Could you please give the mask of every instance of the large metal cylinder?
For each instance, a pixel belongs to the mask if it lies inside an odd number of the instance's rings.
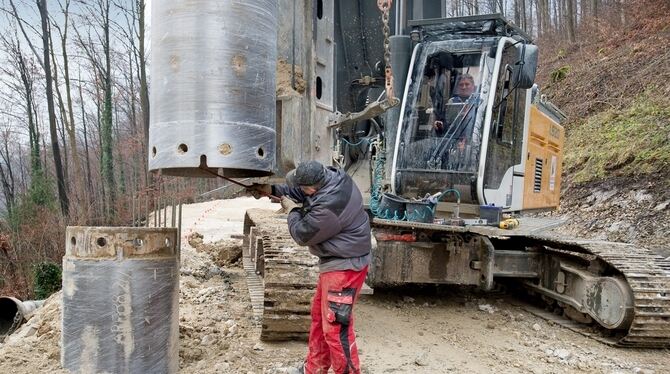
[[[178,373],[179,356],[178,348],[179,252],[177,246],[177,228],[97,227],[68,227],[66,231],[66,254],[63,261],[62,339],[61,362],[63,367],[74,373]]]
[[[275,168],[275,131],[276,111],[275,107],[277,40],[277,0],[188,0],[160,0],[152,4],[151,70],[151,118],[148,149],[150,170],[160,170],[167,175],[212,177],[202,168],[220,172],[229,177],[263,176],[271,174]]]

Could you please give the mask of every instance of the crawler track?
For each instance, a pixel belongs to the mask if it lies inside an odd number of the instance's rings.
[[[634,303],[634,318],[626,335],[615,338],[604,338],[610,345],[625,347],[670,348],[670,261],[652,253],[647,249],[628,244],[614,242],[565,240],[541,236],[528,238],[546,246],[574,251],[578,254],[593,254],[610,265],[624,276],[633,293]]]
[[[307,339],[310,323],[310,304],[318,276],[318,259],[309,253],[307,247],[298,246],[289,234],[285,216],[268,210],[253,209],[246,212],[244,230],[245,236],[244,259],[250,293],[255,314],[262,315],[261,339],[267,341]]]
[[[400,221],[392,221],[375,218],[372,223],[376,228],[386,229],[411,230],[415,232],[432,233],[449,233],[468,234],[485,236],[494,242],[502,243],[510,239],[514,243],[513,248],[504,248],[521,251],[530,247],[537,251],[553,254],[560,250],[561,257],[570,256],[583,259],[600,260],[610,266],[607,274],[622,276],[632,291],[633,303],[633,318],[628,330],[609,330],[607,335],[599,336],[586,326],[582,328],[574,328],[575,322],[566,320],[566,326],[611,345],[621,347],[670,348],[670,261],[652,253],[648,249],[629,244],[612,242],[569,239],[554,236],[547,230],[557,225],[550,220],[538,218],[524,219],[520,227],[514,230],[506,230],[485,226],[468,226],[464,227]],[[603,276],[598,273],[593,276]]]

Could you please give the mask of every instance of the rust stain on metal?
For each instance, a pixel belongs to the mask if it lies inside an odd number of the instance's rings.
[[[177,71],[179,70],[180,66],[180,60],[179,56],[175,55],[171,55],[169,59],[169,64],[171,69],[176,72]]]
[[[247,69],[247,61],[246,56],[240,54],[236,54],[232,59],[232,68],[236,75],[241,76],[245,74]]]
[[[224,144],[219,145],[217,149],[218,149],[219,153],[220,153],[225,156],[230,155],[232,152],[232,147],[231,145],[227,143],[222,143]]]

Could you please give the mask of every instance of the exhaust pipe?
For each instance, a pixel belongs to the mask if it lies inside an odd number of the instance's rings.
[[[22,301],[13,297],[4,296],[0,298],[0,336],[8,335],[14,332],[23,322],[29,318],[32,313],[44,303],[44,300],[38,300]]]

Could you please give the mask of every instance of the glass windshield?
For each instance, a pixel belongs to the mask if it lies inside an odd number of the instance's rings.
[[[497,38],[471,40],[457,40],[434,42],[421,46],[416,57],[409,89],[403,110],[403,117],[399,134],[398,153],[396,160],[396,193],[408,197],[422,197],[428,193],[433,194],[449,188],[469,189],[477,173],[481,142],[482,126],[495,59],[489,56],[489,50],[497,43]]]

